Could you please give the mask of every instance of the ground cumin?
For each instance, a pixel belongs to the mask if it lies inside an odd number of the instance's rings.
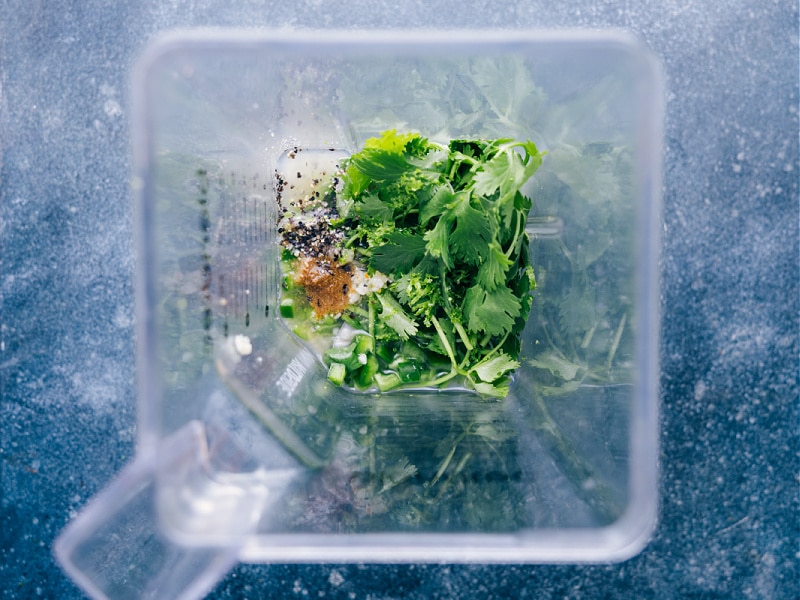
[[[308,257],[301,259],[295,282],[304,287],[309,302],[318,318],[330,314],[339,314],[349,305],[349,298],[351,287],[351,276],[348,267],[344,267],[336,262],[324,257],[316,258]]]

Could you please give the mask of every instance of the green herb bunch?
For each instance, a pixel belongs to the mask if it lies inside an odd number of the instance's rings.
[[[363,149],[349,158],[343,166],[343,186],[335,201],[341,225],[349,231],[344,253],[367,267],[369,273],[380,272],[391,277],[388,286],[366,297],[366,311],[350,314],[356,328],[367,333],[356,337],[348,347],[330,349],[325,357],[330,367],[329,377],[337,383],[364,388],[375,384],[383,391],[397,387],[439,387],[455,380],[483,396],[501,398],[508,394],[510,374],[519,366],[520,335],[530,311],[535,280],[529,257],[529,242],[525,229],[532,201],[519,191],[541,164],[543,155],[532,142],[508,139],[484,140],[453,140],[445,147],[414,133],[399,134],[394,129],[366,141]]]

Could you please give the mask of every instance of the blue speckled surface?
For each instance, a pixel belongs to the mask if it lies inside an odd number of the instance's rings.
[[[617,2],[412,2],[320,1],[223,3],[215,0],[129,3],[0,0],[0,464],[3,472],[0,517],[0,598],[82,598],[52,560],[51,543],[66,523],[132,457],[135,433],[132,227],[128,185],[130,168],[128,74],[139,51],[155,33],[178,26],[222,25],[319,26],[410,26],[623,27],[640,36],[664,62],[668,89],[664,178],[661,519],[653,541],[642,554],[622,564],[593,566],[478,566],[240,565],[214,588],[212,598],[693,598],[796,598],[800,592],[800,507],[798,503],[798,57],[798,2],[728,0],[696,3],[674,0],[657,3]]]

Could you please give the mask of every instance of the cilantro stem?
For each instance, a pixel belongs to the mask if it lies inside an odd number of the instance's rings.
[[[454,443],[450,451],[441,464],[436,474],[429,484],[431,487],[435,485],[444,473],[451,461],[455,453],[457,446],[460,441],[460,437]]]
[[[373,340],[375,339],[374,330],[375,316],[374,303],[374,299],[370,296],[368,303],[368,331],[369,335]]]
[[[471,169],[480,165],[481,163],[476,159],[460,152],[451,152],[451,158],[453,161],[449,175],[449,179],[454,182],[455,178],[456,172],[462,163],[467,162],[471,164]]]
[[[563,253],[570,263],[570,265],[574,270],[575,266],[575,259],[572,253],[563,241],[559,237],[558,241],[558,245]]]
[[[439,260],[439,278],[442,291],[442,296],[445,306],[445,310],[466,349],[468,353],[472,351],[474,347],[468,335],[459,319],[452,318],[453,309],[451,300],[449,296],[449,290],[446,284],[447,278],[444,262]]]
[[[444,473],[451,462],[458,446],[461,442],[468,434],[469,430],[467,429],[460,434],[454,441],[450,451],[441,464],[436,474],[429,484],[431,487],[437,483]]]
[[[345,248],[352,248],[353,243],[358,239],[363,236],[363,231],[357,230],[341,244]]]
[[[586,350],[590,344],[595,332],[598,325],[598,320],[593,325],[586,333],[580,345],[581,349]]]
[[[355,329],[362,329],[362,323],[354,318],[352,318],[347,314],[345,313],[341,315],[342,321],[348,324]]]
[[[456,320],[451,318],[453,323],[456,330],[468,353],[472,351],[474,347],[468,335],[463,326],[460,322]]]
[[[467,452],[462,458],[447,478],[442,484],[434,500],[437,501],[442,497],[455,477],[462,472],[468,461],[472,458],[472,452]]]
[[[489,107],[495,114],[499,122],[504,124],[512,128],[516,128],[518,126],[514,122],[509,119],[506,113],[501,110],[492,100],[488,95],[484,94],[484,98],[487,103]],[[509,107],[509,111],[512,109]]]
[[[369,314],[368,311],[364,310],[361,306],[354,305],[349,308],[349,312],[351,312],[363,318],[369,318]]]
[[[438,320],[435,316],[432,316],[432,322],[435,328],[445,350],[451,362],[452,368],[457,371],[458,367],[457,362],[455,358],[454,353],[447,337],[442,328]]]
[[[515,211],[516,217],[515,233],[511,244],[505,253],[505,256],[508,260],[514,252],[517,247],[519,243],[521,228],[522,215],[519,211]]]
[[[626,324],[627,318],[627,313],[624,313],[618,326],[611,346],[609,352],[606,363],[606,367],[610,368],[619,345],[622,334]]]
[[[369,472],[373,478],[377,474],[376,469],[375,442],[374,443],[369,444],[369,453],[368,457],[369,463]],[[376,419],[373,414],[370,418],[370,425],[374,425]]]
[[[453,368],[450,372],[438,378],[429,381],[424,383],[424,385],[432,387],[437,387],[449,381],[455,377],[460,374],[460,370]]]
[[[482,363],[492,358],[495,353],[499,351],[508,338],[510,334],[510,332],[504,335],[500,342],[493,347],[489,352],[485,354],[481,362]]]

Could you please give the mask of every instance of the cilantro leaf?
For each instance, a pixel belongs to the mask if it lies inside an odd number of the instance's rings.
[[[356,206],[356,211],[361,218],[371,222],[389,222],[393,220],[393,209],[384,202],[377,196],[373,194],[367,194]]]
[[[475,332],[483,332],[489,335],[496,336],[503,335],[511,331],[516,318],[521,314],[521,302],[508,287],[500,287],[490,292],[481,285],[477,284],[468,290],[465,296],[463,312],[466,316],[469,330]]]
[[[493,239],[492,220],[488,219],[486,214],[471,205],[468,195],[462,193],[456,195],[455,201],[449,206],[444,218],[454,221],[455,226],[449,237],[449,243],[454,255],[469,264],[476,265],[488,255],[488,243]]]
[[[347,165],[345,169],[343,190],[341,195],[345,198],[358,198],[369,185],[371,181],[369,177],[360,171],[352,162],[348,161]]]
[[[395,331],[402,340],[406,340],[411,336],[417,334],[418,328],[414,320],[405,313],[401,305],[388,293],[382,293],[377,296],[382,308],[381,316],[383,321],[391,328]]]
[[[366,149],[350,158],[350,164],[365,176],[374,181],[381,182],[397,179],[404,173],[413,168],[403,155],[378,149]]]
[[[364,146],[364,150],[382,150],[390,153],[401,154],[405,151],[410,142],[414,142],[418,143],[424,140],[419,135],[412,133],[398,134],[395,129],[385,131],[378,137],[373,137],[366,140]]]
[[[432,218],[440,216],[445,210],[448,204],[452,203],[454,199],[454,193],[452,188],[448,182],[437,187],[433,195],[421,206],[419,216],[419,221],[422,226],[426,226]]]
[[[514,153],[503,152],[496,155],[482,166],[482,169],[474,176],[475,188],[475,193],[489,197],[499,190],[501,198],[507,195],[509,188],[515,189],[515,184],[521,180],[525,169]]]
[[[418,471],[416,466],[409,463],[408,458],[403,457],[394,464],[390,464],[382,471],[381,478],[381,487],[378,493],[382,493],[401,483],[405,480],[416,475]]]
[[[492,290],[506,283],[508,269],[512,264],[498,243],[493,241],[489,244],[487,253],[484,261],[479,268],[476,278],[477,282],[485,289]]]
[[[447,219],[442,217],[437,222],[433,229],[427,231],[424,235],[424,239],[426,242],[426,250],[432,257],[440,258],[447,268],[452,268],[453,264],[450,255],[449,249],[450,223]]]
[[[434,276],[428,273],[421,273],[416,270],[412,270],[400,277],[391,285],[401,303],[406,304],[415,316],[420,316],[429,321],[441,304],[441,286]]]
[[[482,381],[490,383],[495,381],[505,374],[518,368],[520,363],[506,354],[502,352],[496,356],[484,361],[480,363],[472,370],[479,378]]]
[[[529,360],[529,364],[536,368],[548,370],[557,377],[565,381],[572,381],[580,370],[581,366],[564,358],[553,351],[549,351],[538,355],[535,359]]]
[[[528,141],[519,144],[515,143],[506,146],[483,165],[482,169],[474,177],[475,193],[489,197],[499,190],[498,202],[503,203],[511,199],[541,165],[542,157],[533,142]],[[514,146],[522,146],[526,152],[525,158],[514,150]]]
[[[390,274],[399,271],[404,272],[408,271],[419,262],[425,253],[426,243],[422,236],[415,234],[399,231],[395,231],[387,235],[387,243],[374,248],[369,263],[371,267],[386,274]]]
[[[479,382],[474,382],[473,385],[474,389],[481,395],[486,397],[503,398],[507,396],[510,389],[508,384],[500,385],[496,385],[491,383]]]

